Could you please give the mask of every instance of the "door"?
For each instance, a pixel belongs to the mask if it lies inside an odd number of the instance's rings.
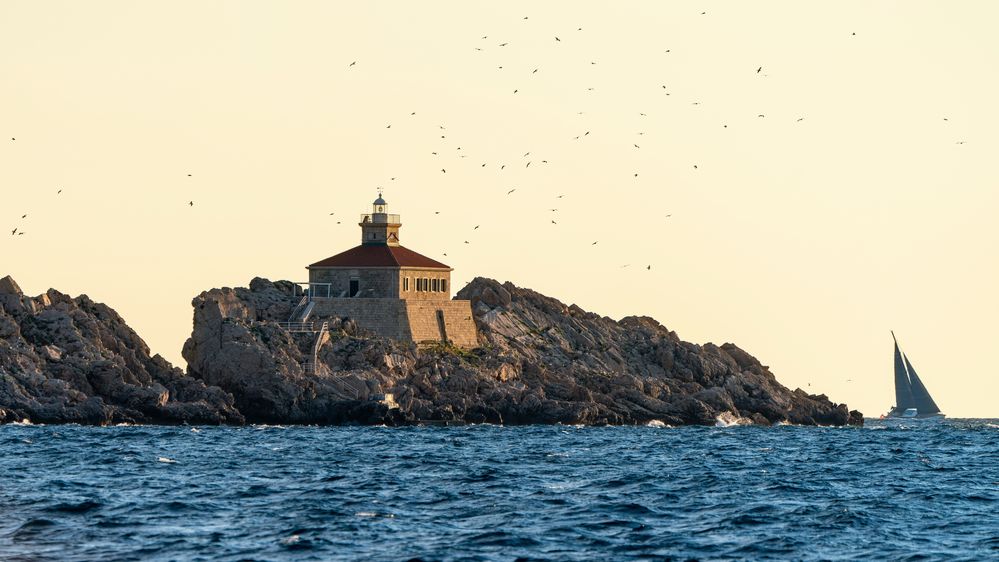
[[[359,291],[359,279],[350,279],[349,284],[349,288],[348,295],[351,297],[355,297]]]

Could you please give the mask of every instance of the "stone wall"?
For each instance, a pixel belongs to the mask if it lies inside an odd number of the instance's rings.
[[[409,300],[430,301],[450,301],[450,271],[439,269],[425,269],[406,267],[399,271],[399,297]],[[421,278],[427,279],[430,290],[422,291],[416,291],[417,280]],[[445,285],[443,290],[432,291],[432,280],[436,279],[439,287],[442,281]],[[408,290],[404,290],[406,285],[403,280],[408,278]]]
[[[311,283],[332,283],[330,294],[333,297],[338,297],[348,291],[350,279],[355,278],[359,281],[359,297],[372,298],[398,298],[400,287],[398,268],[309,268],[309,279]],[[314,287],[317,296],[325,296],[325,287]]]
[[[459,347],[470,348],[478,346],[478,338],[469,301],[462,300],[436,301],[418,301],[384,298],[373,299],[365,298],[335,298],[317,300],[312,315],[313,320],[320,321],[332,317],[350,318],[363,328],[381,336],[403,341],[425,342],[442,340],[438,311],[443,313],[445,330],[448,340]]]
[[[353,320],[361,327],[376,333],[381,336],[404,341],[412,340],[407,311],[404,300],[392,298],[335,298],[316,300],[316,304],[312,314],[312,321],[321,321],[331,317],[349,318]]]
[[[412,339],[417,342],[441,340],[440,327],[440,321],[438,317],[438,310],[443,313],[445,327],[447,338],[451,343],[464,348],[470,348],[478,346],[478,339],[471,308],[470,301],[464,300],[455,300],[438,302],[428,301],[417,301],[407,300],[406,305]]]

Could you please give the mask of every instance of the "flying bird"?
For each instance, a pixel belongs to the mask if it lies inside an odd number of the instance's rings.
[[[803,118],[799,118],[795,121],[797,122],[799,122],[803,121],[804,118],[802,117]]]
[[[651,270],[651,265],[648,265],[647,268],[647,270]]]
[[[555,35],[555,40],[556,42],[560,42],[560,39],[556,36]]]
[[[598,242],[599,241],[595,241],[590,245],[596,245]]]
[[[564,197],[564,195],[558,195],[557,198],[560,199]]]
[[[446,169],[442,169],[442,173],[446,173]]]
[[[516,188],[512,189],[507,192],[507,195],[511,194],[516,191]]]
[[[526,164],[525,168],[529,167],[531,163],[531,161],[530,161]]]
[[[694,169],[698,169],[698,167],[695,163],[693,166]]]
[[[189,201],[189,206],[193,207],[194,204],[193,201]]]
[[[498,46],[503,47],[509,44],[507,43],[501,43],[503,44],[499,44]]]
[[[62,191],[64,190],[60,189],[57,191],[57,195],[62,193]]]
[[[636,144],[634,144],[635,149],[636,148],[640,148],[640,146]]]
[[[474,230],[476,230],[481,226],[477,225],[472,229]]]
[[[514,94],[518,93],[518,91],[516,88],[513,92]]]
[[[18,229],[16,228],[14,228],[11,233],[12,236],[16,234]]]
[[[25,214],[20,218],[24,219],[29,215]]]
[[[466,244],[470,244],[469,243],[467,240],[463,242]]]
[[[354,61],[348,65],[348,67],[352,67],[352,66],[356,65],[356,61]]]
[[[536,67],[532,72],[532,74],[536,73],[538,70]]]
[[[762,66],[761,66],[757,69],[756,73],[760,73],[762,69]]]
[[[553,224],[557,224],[555,220],[551,220],[552,225]]]

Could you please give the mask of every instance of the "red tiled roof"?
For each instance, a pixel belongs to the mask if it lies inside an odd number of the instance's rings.
[[[330,267],[414,267],[451,269],[449,266],[422,255],[416,252],[400,246],[377,245],[373,244],[358,246],[310,265],[309,268]]]

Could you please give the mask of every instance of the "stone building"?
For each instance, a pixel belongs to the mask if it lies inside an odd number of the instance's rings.
[[[388,214],[387,204],[380,194],[373,204],[372,213],[362,215],[359,224],[363,235],[360,245],[308,266],[309,275],[310,315],[319,318],[337,316],[351,318],[360,326],[382,336],[405,341],[445,341],[463,347],[477,346],[477,334],[469,301],[451,299],[451,267],[401,246],[399,241],[400,215]]]

